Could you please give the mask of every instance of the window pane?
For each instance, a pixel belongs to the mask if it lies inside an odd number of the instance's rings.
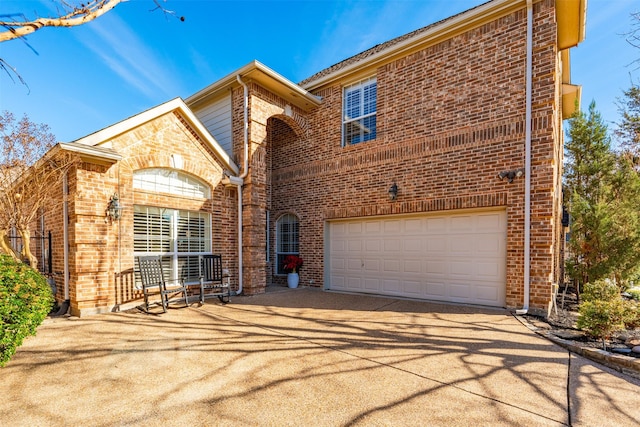
[[[363,119],[363,140],[366,141],[372,140],[376,138],[376,115],[368,117]]]
[[[193,256],[178,256],[178,272],[179,276],[178,278],[186,283],[194,283],[199,281],[199,256],[195,255]]]
[[[167,280],[177,280],[182,279],[193,282],[198,280],[198,256],[207,253],[211,253],[211,221],[210,214],[201,212],[183,211],[163,208],[140,206],[135,205],[134,210],[134,255],[163,254],[163,268]],[[176,264],[178,269],[174,271]]]
[[[376,130],[377,94],[377,81],[374,77],[355,84],[344,89],[343,110],[343,144],[347,145],[375,139],[377,135]]]
[[[295,215],[287,214],[278,219],[276,226],[277,231],[276,242],[276,274],[285,274],[284,267],[284,258],[288,255],[292,254],[299,255],[299,224],[298,219]]]
[[[150,169],[139,170],[134,172],[134,188],[146,190],[186,196],[206,198],[210,197],[210,189],[206,184],[193,177],[178,171],[167,169],[152,168]]]
[[[146,207],[134,206],[134,251],[150,253],[167,252],[171,251],[171,219],[170,215],[164,215],[162,209],[151,207]]]

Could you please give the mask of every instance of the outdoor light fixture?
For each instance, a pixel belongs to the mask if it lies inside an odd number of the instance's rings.
[[[509,183],[512,183],[515,178],[523,177],[524,173],[523,169],[515,169],[517,170],[505,171],[501,172],[498,174],[498,178],[502,180],[507,179]]]
[[[121,217],[122,209],[119,201],[119,197],[117,193],[114,193],[111,197],[108,203],[106,211],[106,215],[109,219],[113,220],[117,220]]]
[[[396,184],[397,183],[393,183],[391,187],[389,188],[388,192],[390,200],[392,201],[396,200],[398,192],[398,188]]]

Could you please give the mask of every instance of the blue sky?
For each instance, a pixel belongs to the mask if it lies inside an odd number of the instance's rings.
[[[18,71],[30,88],[13,81],[4,72],[0,77],[0,109],[10,111],[20,117],[25,113],[36,123],[47,123],[60,142],[72,141],[176,97],[185,98],[255,59],[296,83],[320,70],[375,45],[481,4],[483,0],[383,0],[363,1],[295,0],[265,1],[169,0],[162,4],[185,18],[184,23],[157,10],[152,0],[134,0],[119,5],[109,13],[85,25],[72,28],[45,28],[29,36],[26,43],[20,40],[0,43],[0,56]],[[572,82],[583,86],[582,106],[585,110],[592,99],[610,127],[620,119],[615,102],[631,84],[631,79],[640,84],[640,62],[634,65],[633,61],[640,58],[640,49],[631,47],[622,36],[632,29],[631,13],[640,11],[638,0],[588,0],[586,41],[572,50]],[[23,12],[28,17],[53,14],[52,0],[1,0],[0,14]]]

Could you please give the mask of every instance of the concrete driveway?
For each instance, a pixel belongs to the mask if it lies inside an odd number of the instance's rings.
[[[640,421],[640,381],[626,377],[574,355],[530,331],[506,311],[374,297],[329,293],[314,289],[285,289],[253,297],[236,297],[226,307],[212,300],[201,307],[177,308],[158,316],[134,312],[116,313],[83,318],[48,319],[0,372],[0,426],[111,426],[115,425],[246,426],[335,426],[516,425],[637,426]]]

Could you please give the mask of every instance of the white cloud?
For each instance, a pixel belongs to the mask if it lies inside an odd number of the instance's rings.
[[[148,97],[154,99],[160,94],[162,98],[169,98],[179,92],[175,87],[172,79],[159,55],[152,49],[116,14],[107,14],[100,19],[92,22],[91,25],[87,25],[88,33],[92,33],[93,37],[86,37],[86,33],[78,39],[94,53],[112,71],[131,86]]]

